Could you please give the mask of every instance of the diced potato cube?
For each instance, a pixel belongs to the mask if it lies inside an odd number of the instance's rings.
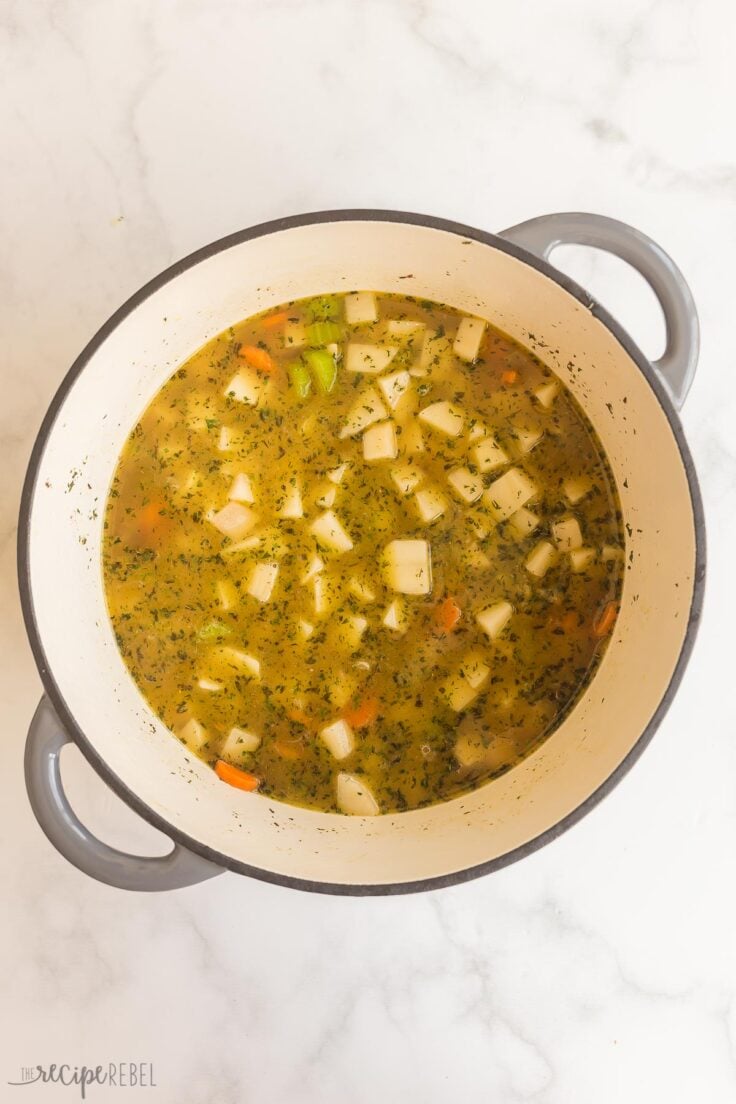
[[[362,439],[364,459],[368,462],[396,459],[398,452],[398,448],[394,423],[390,421],[385,421],[374,424],[365,430]]]
[[[304,512],[301,491],[299,484],[296,477],[292,477],[282,491],[277,501],[277,516],[282,519],[298,519],[304,517]]]
[[[581,547],[583,543],[582,535],[578,521],[574,516],[568,516],[554,523],[551,527],[553,537],[558,547],[562,551],[571,551]]]
[[[522,456],[528,454],[542,438],[544,434],[543,430],[540,426],[523,419],[518,418],[512,421],[511,426],[516,451],[517,455]]]
[[[347,415],[346,422],[339,434],[340,439],[356,436],[369,426],[388,417],[388,411],[379,393],[372,386],[363,390]]]
[[[324,570],[325,565],[322,559],[318,556],[314,556],[310,561],[306,571],[300,580],[302,584],[306,584],[315,576]]]
[[[509,524],[517,535],[524,538],[532,534],[538,527],[540,523],[540,518],[526,507],[522,507],[509,517]]]
[[[236,401],[255,406],[259,403],[266,385],[264,381],[252,370],[243,367],[231,380],[224,390],[224,395]]]
[[[200,689],[209,692],[218,692],[223,689],[223,685],[216,681],[206,677],[203,677],[198,680],[197,684]]]
[[[248,504],[252,504],[255,500],[250,480],[247,474],[239,472],[234,479],[228,496],[230,500]]]
[[[383,616],[382,623],[385,627],[399,634],[403,634],[407,631],[409,623],[405,603],[400,599],[394,599],[386,609]]]
[[[490,669],[479,652],[470,652],[463,658],[459,670],[447,680],[442,689],[451,708],[456,712],[461,712],[468,708],[477,697],[487,680]]]
[[[273,563],[267,563],[259,562],[253,566],[246,592],[262,603],[269,602],[276,583],[280,565]]]
[[[246,757],[258,748],[262,740],[258,735],[234,725],[231,729],[220,750],[220,758],[221,758],[237,766]]]
[[[336,786],[336,800],[338,807],[344,814],[358,816],[374,816],[380,814],[380,809],[376,800],[367,784],[363,780],[345,772],[340,772],[337,777]]]
[[[394,467],[391,472],[391,477],[401,495],[406,496],[410,495],[417,486],[422,482],[425,474],[411,464],[402,464]]]
[[[220,607],[226,611],[233,609],[237,604],[237,592],[233,583],[230,580],[225,579],[217,581],[216,590]]]
[[[517,468],[511,468],[503,475],[496,479],[484,493],[483,502],[498,522],[504,520],[516,512],[537,494],[536,488],[523,471]]]
[[[447,477],[450,484],[461,499],[467,503],[476,502],[481,496],[485,487],[480,476],[472,474],[468,468],[458,468],[450,471]]]
[[[348,648],[352,651],[356,650],[360,645],[363,636],[368,627],[368,622],[366,618],[359,616],[350,616],[342,627],[342,635]]]
[[[399,346],[384,346],[373,344],[363,344],[349,341],[346,348],[345,365],[346,370],[351,373],[374,374],[384,372],[399,350]]]
[[[239,649],[231,647],[220,647],[216,653],[223,663],[232,670],[236,671],[240,674],[245,673],[258,680],[260,679],[261,668],[260,663],[255,657]]]
[[[469,652],[462,658],[461,673],[471,687],[475,690],[480,689],[485,683],[491,670],[485,662],[485,658],[481,652],[474,650]]]
[[[602,561],[606,562],[622,558],[624,554],[623,549],[612,545],[604,545],[601,550],[601,557]]]
[[[352,729],[345,720],[340,719],[321,729],[319,735],[336,760],[342,760],[351,754],[355,746],[355,739]]]
[[[315,504],[324,509],[330,509],[334,504],[337,497],[337,485],[326,482],[317,487],[315,499]]]
[[[394,411],[411,385],[411,378],[408,371],[402,369],[379,378],[378,385],[390,409]]]
[[[466,515],[466,521],[473,534],[477,541],[481,541],[488,537],[490,530],[483,520],[474,514],[470,513]]]
[[[487,323],[481,319],[467,316],[460,321],[453,345],[453,352],[462,359],[471,362],[476,361]]]
[[[306,344],[306,328],[304,324],[287,320],[283,329],[283,343],[285,348],[289,349],[294,349],[302,347]]]
[[[494,438],[490,435],[483,438],[472,450],[472,455],[475,465],[481,472],[486,473],[494,470],[508,463],[509,459],[505,452]]]
[[[595,557],[595,549],[588,547],[580,547],[570,551],[570,562],[571,570],[576,573],[585,571]]]
[[[534,394],[540,405],[547,409],[551,407],[559,391],[559,383],[553,379],[541,385],[534,390]]]
[[[389,320],[387,324],[387,331],[392,334],[400,336],[407,336],[424,329],[426,323],[419,321],[418,320]]]
[[[233,446],[233,432],[228,426],[221,426],[218,441],[218,451],[230,451]]]
[[[403,540],[399,539],[391,542],[385,549],[386,575],[389,586],[397,592],[409,595],[421,595],[430,593],[432,584],[430,546],[426,540]]]
[[[301,619],[298,622],[297,627],[300,634],[305,640],[312,636],[315,630],[314,624],[305,620]]]
[[[194,718],[190,718],[181,726],[176,731],[177,735],[187,746],[192,751],[196,753],[200,752],[209,739],[209,734],[202,724]]]
[[[466,561],[468,565],[478,570],[486,570],[492,566],[492,562],[488,555],[485,554],[480,547],[471,547],[466,554]]]
[[[575,505],[590,493],[592,486],[591,480],[586,477],[578,477],[576,478],[569,478],[563,482],[563,492],[568,501],[571,505]]]
[[[207,516],[207,520],[224,535],[235,541],[239,541],[251,531],[258,521],[258,516],[245,505],[235,502],[231,502],[215,513],[210,512]]]
[[[439,401],[423,409],[418,416],[420,422],[449,437],[457,437],[462,432],[464,423],[464,415],[455,405],[448,401]]]
[[[483,439],[489,435],[485,426],[480,422],[476,420],[472,420],[468,430],[468,440],[471,442]]]
[[[332,682],[328,685],[327,690],[331,704],[337,709],[341,709],[345,707],[354,694],[356,687],[356,683],[354,678],[347,675],[345,671],[339,670],[334,673]]]
[[[423,434],[419,422],[412,418],[403,428],[400,443],[401,451],[404,455],[409,456],[415,455],[426,451]]]
[[[329,612],[335,604],[336,600],[336,590],[334,582],[323,574],[318,574],[312,579],[314,612],[316,616],[322,616]]]
[[[496,639],[503,631],[507,625],[513,613],[513,607],[508,601],[502,600],[483,610],[476,615],[476,621],[492,641]]]
[[[374,293],[369,291],[362,291],[346,295],[344,300],[346,321],[351,325],[357,325],[375,322],[378,317],[376,298]]]
[[[347,589],[351,595],[357,599],[360,603],[369,604],[376,600],[376,593],[365,580],[357,576],[353,576],[349,579]]]
[[[327,472],[326,474],[329,481],[336,485],[341,484],[347,471],[350,467],[350,463],[346,462],[341,464],[337,467]]]
[[[415,501],[420,518],[425,524],[429,524],[440,518],[447,511],[447,498],[434,488],[422,488],[415,493]]]
[[[525,566],[528,572],[537,577],[541,578],[553,564],[556,555],[554,546],[550,542],[542,540],[538,543],[532,551],[525,562]]]
[[[314,536],[319,544],[326,549],[339,553],[350,551],[353,547],[353,543],[333,511],[329,510],[319,516],[310,526],[310,531]]]

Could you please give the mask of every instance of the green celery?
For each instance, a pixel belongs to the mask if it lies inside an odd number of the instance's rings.
[[[337,378],[337,366],[334,356],[326,349],[314,349],[304,352],[304,359],[310,368],[318,390],[324,394],[330,393],[334,388]]]
[[[308,343],[312,346],[323,346],[341,341],[342,333],[341,327],[337,323],[330,321],[316,321],[306,327],[306,335]]]
[[[340,311],[340,301],[335,295],[324,295],[316,297],[308,302],[305,308],[312,321],[325,321],[339,317]]]
[[[308,397],[311,387],[311,377],[308,368],[301,360],[297,360],[289,365],[289,372],[291,383],[299,398],[303,399]]]

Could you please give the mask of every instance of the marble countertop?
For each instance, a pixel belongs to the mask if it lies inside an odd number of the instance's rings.
[[[0,745],[0,863],[5,898],[0,914],[0,1100],[78,1100],[78,1089],[47,1085],[7,1087],[26,1065],[153,1062],[156,1085],[147,1095],[163,1104],[332,1104],[477,1102],[730,1104],[736,1097],[736,704],[733,693],[736,509],[733,252],[736,242],[736,89],[732,56],[736,10],[728,0],[622,0],[617,4],[412,0],[190,0],[95,4],[77,0],[5,1],[0,7],[0,200],[0,320],[3,396],[0,412],[0,687],[5,735]],[[173,260],[230,231],[288,213],[342,206],[382,206],[437,214],[494,230],[546,211],[588,209],[627,220],[659,240],[683,268],[698,302],[703,332],[701,364],[683,418],[701,479],[710,528],[709,583],[699,644],[677,698],[652,746],[610,797],[563,837],[521,863],[465,886],[411,897],[361,900],[312,896],[228,875],[192,889],[150,897],[115,891],[83,877],[51,848],[33,820],[22,785],[22,743],[41,688],[21,623],[13,563],[19,489],[35,431],[61,376],[95,330],[126,297]],[[662,326],[651,292],[619,261],[565,248],[554,259],[609,306],[651,356],[661,351]],[[64,752],[64,773],[72,799],[92,827],[117,846],[164,851],[166,843],[109,794],[75,749]],[[92,1087],[87,1100],[136,1099],[134,1091]]]

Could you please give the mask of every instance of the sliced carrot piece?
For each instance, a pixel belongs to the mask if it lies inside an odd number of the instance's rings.
[[[294,760],[302,757],[305,749],[303,745],[294,741],[280,739],[276,741],[273,746],[275,751],[283,758]]]
[[[167,505],[162,499],[155,499],[143,506],[137,515],[136,526],[139,535],[145,543],[150,543],[164,536],[172,526],[172,519],[166,515]]]
[[[455,629],[461,618],[462,612],[460,607],[452,597],[447,597],[436,609],[436,618],[440,628],[443,633],[449,633]]]
[[[282,310],[284,311],[277,312],[263,319],[262,324],[265,328],[272,329],[276,328],[284,324],[289,319],[289,314],[287,310]]]
[[[288,719],[309,728],[313,728],[313,723],[310,717],[302,710],[297,708],[287,710],[286,716],[287,714]]]
[[[515,370],[506,370],[501,374],[501,379],[504,384],[512,384],[516,382],[518,378],[518,372]]]
[[[611,601],[606,604],[593,621],[592,626],[592,631],[594,636],[601,638],[608,634],[612,628],[616,619],[618,611],[618,607],[616,602]]]
[[[344,720],[353,728],[359,728],[366,727],[375,722],[378,715],[378,701],[374,698],[366,698],[359,705],[352,709],[345,710],[343,713]]]
[[[236,788],[251,792],[257,790],[260,784],[260,779],[251,773],[236,767],[222,760],[217,760],[214,768],[217,775],[222,781]]]
[[[239,350],[239,355],[244,358],[249,365],[260,371],[267,373],[271,373],[275,367],[275,363],[270,355],[266,350],[254,345],[242,345]]]

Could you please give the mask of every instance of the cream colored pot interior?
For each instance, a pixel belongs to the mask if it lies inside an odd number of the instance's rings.
[[[49,669],[78,726],[115,776],[163,821],[223,856],[277,874],[329,883],[372,884],[412,882],[464,870],[508,853],[553,827],[599,788],[635,745],[659,705],[671,677],[686,633],[693,586],[695,539],[690,494],[679,451],[663,410],[642,373],[606,327],[556,282],[501,250],[441,229],[390,222],[346,221],[289,228],[228,247],[176,276],[133,309],[98,347],[63,402],[40,464],[30,522],[29,549],[32,601]],[[103,506],[117,456],[136,418],[173,370],[197,348],[234,321],[282,301],[330,290],[370,288],[425,296],[484,317],[535,350],[575,393],[600,435],[615,473],[629,535],[624,599],[613,639],[596,677],[564,724],[524,763],[470,796],[422,811],[370,819],[339,817],[303,810],[230,789],[177,742],[148,709],[119,658],[104,602],[100,566]]]

